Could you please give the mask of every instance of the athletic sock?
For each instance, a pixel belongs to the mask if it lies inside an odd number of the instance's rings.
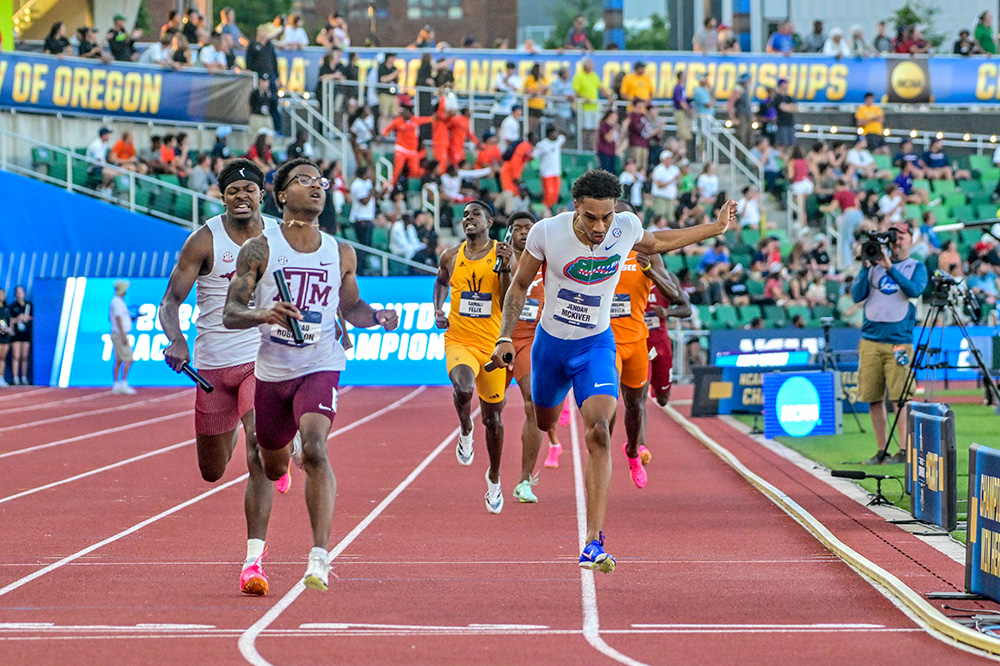
[[[329,553],[326,549],[318,547],[314,547],[310,549],[309,558],[316,557],[320,557],[325,562],[329,565],[330,557]]]
[[[261,539],[252,538],[247,540],[247,555],[244,564],[250,564],[257,560],[263,552],[265,547],[265,541]]]

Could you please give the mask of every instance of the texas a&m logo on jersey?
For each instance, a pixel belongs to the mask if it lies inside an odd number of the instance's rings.
[[[294,297],[296,307],[302,310],[308,310],[312,306],[328,306],[332,292],[332,285],[328,284],[329,271],[321,269],[301,268],[292,268],[286,267],[282,269],[289,287],[289,291]],[[280,296],[275,294],[274,301],[278,301]]]

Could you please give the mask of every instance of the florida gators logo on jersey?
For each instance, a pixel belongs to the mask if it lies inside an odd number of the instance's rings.
[[[564,270],[564,276],[578,283],[590,285],[601,283],[614,276],[618,271],[618,266],[621,260],[621,256],[617,254],[610,257],[579,257],[567,264]]]

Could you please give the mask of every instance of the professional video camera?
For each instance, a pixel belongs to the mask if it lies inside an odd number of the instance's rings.
[[[886,231],[867,231],[861,233],[862,240],[860,258],[873,264],[878,262],[883,255],[883,247],[890,252],[897,239],[897,229],[891,228]]]
[[[950,303],[960,308],[973,324],[979,322],[982,316],[982,307],[974,293],[970,290],[964,280],[957,279],[949,274],[941,271],[935,271],[931,280],[931,301],[933,305],[945,305]]]

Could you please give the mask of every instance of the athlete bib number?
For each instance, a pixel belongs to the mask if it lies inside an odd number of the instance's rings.
[[[493,295],[490,293],[485,293],[469,291],[462,291],[460,296],[459,307],[459,312],[460,316],[472,318],[489,318],[492,313],[492,303]]]
[[[292,346],[305,346],[318,343],[322,329],[322,313],[318,311],[313,311],[303,310],[301,313],[304,319],[298,321],[303,335],[303,344],[297,345],[294,340],[290,331],[283,327],[277,324],[272,324],[270,336],[272,342]]]
[[[616,318],[629,317],[631,313],[630,294],[620,294],[616,293],[614,295],[611,307],[611,318]]]
[[[540,307],[539,300],[537,299],[527,298],[526,300],[519,319],[522,321],[532,322],[537,321]]]
[[[553,316],[555,320],[573,326],[589,329],[596,328],[601,301],[600,295],[587,295],[578,293],[568,289],[563,288],[558,291],[556,302],[557,306]]]
[[[661,325],[661,321],[659,317],[653,314],[647,313],[644,316],[645,323],[649,331],[660,329]]]

